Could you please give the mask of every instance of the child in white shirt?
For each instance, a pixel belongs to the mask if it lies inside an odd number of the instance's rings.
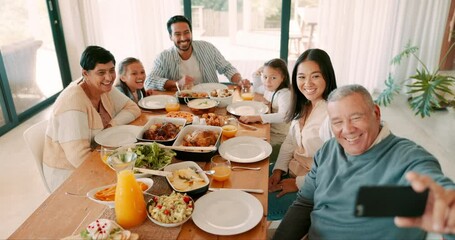
[[[271,123],[271,142],[272,146],[281,144],[284,140],[289,130],[289,123],[285,122],[285,118],[289,109],[291,97],[291,93],[289,89],[290,85],[290,78],[286,63],[282,59],[273,59],[265,63],[261,75],[256,74],[256,77],[262,77],[262,84],[264,88],[264,92],[263,96],[265,100],[265,103],[270,105],[270,113],[251,116],[242,116],[238,119],[244,123],[255,123],[253,122]],[[253,81],[257,83],[257,79]]]

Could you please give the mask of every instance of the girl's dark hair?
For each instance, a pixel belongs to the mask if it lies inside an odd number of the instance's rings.
[[[328,96],[333,90],[337,88],[336,81],[335,73],[329,56],[324,50],[318,49],[308,49],[297,58],[292,74],[291,95],[291,103],[289,111],[285,119],[288,121],[296,120],[307,116],[311,108],[307,107],[312,103],[302,94],[297,85],[297,71],[298,67],[302,62],[307,61],[312,61],[316,62],[319,66],[322,75],[326,83],[326,87],[322,95],[323,100],[327,100]]]
[[[277,91],[284,88],[290,88],[290,78],[286,62],[284,60],[277,58],[270,60],[265,63],[264,62],[264,67],[267,66],[272,68],[277,69],[280,71],[284,78],[283,80],[276,90]]]
[[[178,15],[171,17],[167,22],[167,28],[170,36],[171,34],[172,36],[172,30],[171,28],[172,24],[176,23],[181,22],[187,23],[189,27],[191,32],[192,32],[192,26],[190,21],[184,16],[180,15]]]
[[[118,73],[119,77],[118,81],[119,80],[117,85],[120,86],[124,93],[126,93],[129,91],[130,91],[127,85],[124,81],[121,80],[121,76],[125,74],[126,73],[126,69],[130,64],[138,62],[138,63],[142,63],[141,62],[139,59],[132,57],[128,57],[121,61],[119,65],[119,69]],[[139,90],[143,93],[144,97],[146,94],[145,89],[143,88]]]
[[[88,46],[84,51],[81,56],[80,62],[80,66],[85,70],[89,71],[94,69],[98,63],[104,64],[108,63],[112,61],[115,66],[116,62],[114,56],[107,50],[99,46]]]

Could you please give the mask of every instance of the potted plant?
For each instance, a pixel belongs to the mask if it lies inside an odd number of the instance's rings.
[[[390,65],[399,65],[403,58],[411,56],[415,57],[421,66],[421,68],[417,67],[415,74],[407,78],[400,81],[395,80],[390,72],[385,82],[386,88],[383,90],[375,101],[380,105],[385,106],[390,104],[394,96],[400,92],[403,86],[406,86],[410,89],[406,92],[411,95],[409,102],[411,108],[415,113],[415,115],[419,115],[422,117],[429,117],[432,111],[443,106],[443,103],[448,103],[447,96],[453,96],[454,94],[450,87],[454,85],[455,79],[453,76],[445,76],[440,74],[440,68],[444,63],[448,55],[455,45],[455,41],[446,53],[436,69],[434,71],[430,71],[426,65],[416,54],[419,48],[408,43],[405,47],[405,49],[393,58]]]

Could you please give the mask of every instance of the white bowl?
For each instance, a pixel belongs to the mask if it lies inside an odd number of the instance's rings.
[[[95,194],[99,191],[113,186],[117,184],[109,184],[111,185],[107,185],[95,188],[89,191],[86,195],[89,199],[93,201],[101,204],[106,205],[110,208],[114,208],[115,206],[115,201],[105,201],[99,200],[95,198]],[[136,179],[138,182],[142,182],[148,185],[149,186],[144,192],[148,191],[152,187],[154,183],[152,179],[148,178],[140,178]]]
[[[227,96],[218,96],[216,97],[212,96],[212,92],[209,92],[209,98],[215,100],[219,102],[218,107],[226,107],[230,104],[232,103],[234,90],[232,89],[216,89],[211,91],[226,91],[231,95]]]
[[[217,109],[214,109],[218,106],[219,102],[215,100],[211,99],[195,99],[188,102],[187,105],[194,114],[201,115],[205,113],[213,112]]]
[[[222,128],[217,126],[199,125],[188,125],[183,128],[177,138],[174,142],[172,146],[177,146],[182,148],[176,149],[173,150],[177,154],[176,157],[177,159],[182,160],[204,161],[206,162],[210,161],[211,157],[216,154],[217,150],[198,150],[198,147],[187,147],[188,151],[183,145],[183,140],[186,135],[191,133],[197,130],[208,130],[216,132],[218,136],[215,146],[217,147],[220,145],[220,141],[222,133]]]
[[[164,171],[167,171],[172,172],[180,169],[184,169],[191,168],[196,169],[196,171],[201,178],[205,180],[205,184],[196,189],[192,189],[184,191],[177,189],[174,186],[170,180],[168,176],[166,178],[169,184],[173,189],[174,191],[183,193],[187,193],[189,196],[194,197],[200,196],[206,193],[208,190],[210,182],[209,178],[207,176],[198,164],[192,161],[184,161],[186,162],[182,162],[171,164],[169,165],[164,168]]]
[[[165,227],[175,227],[179,226],[183,224],[191,218],[192,214],[194,211],[194,200],[190,197],[188,196],[186,197],[189,197],[191,202],[192,202],[192,208],[191,206],[192,211],[190,215],[181,221],[176,223],[164,223],[157,220],[152,217],[149,211],[149,207],[154,205],[155,203],[155,197],[154,197],[148,201],[146,208],[147,208],[147,215],[150,220],[154,223],[160,226]]]
[[[172,123],[178,126],[184,127],[186,123],[186,119],[182,118],[175,118],[159,116],[152,116],[144,126],[138,133],[136,138],[140,141],[147,142],[156,142],[164,144],[171,145],[173,141],[177,138],[178,134],[173,138],[164,140],[157,140],[145,139],[143,136],[144,132],[148,130],[149,129],[151,125],[155,124],[169,122],[167,123]]]

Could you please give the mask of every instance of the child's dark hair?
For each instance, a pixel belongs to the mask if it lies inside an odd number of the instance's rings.
[[[265,64],[264,62],[264,67],[267,66],[276,69],[278,69],[281,73],[283,77],[283,81],[281,83],[275,91],[277,91],[284,88],[290,88],[290,77],[287,66],[286,62],[284,60],[277,58],[269,60]]]

